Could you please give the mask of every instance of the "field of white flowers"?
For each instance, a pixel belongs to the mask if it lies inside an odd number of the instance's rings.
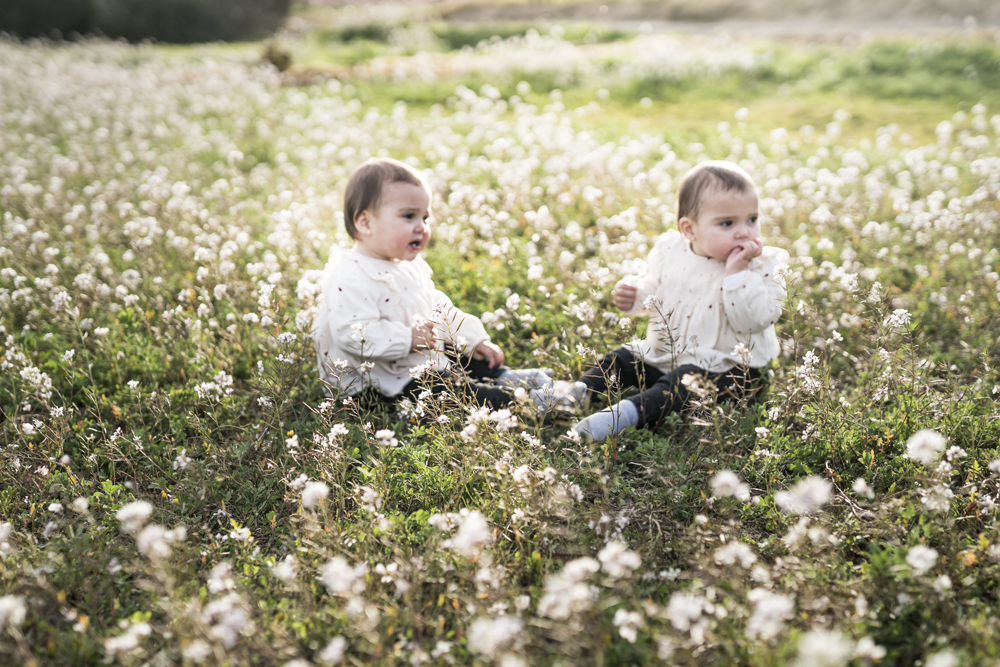
[[[278,71],[257,61],[259,47],[172,49],[95,41],[61,45],[0,42],[0,654],[13,664],[455,665],[995,665],[1000,658],[1000,534],[996,522],[1000,492],[1000,249],[1000,111],[977,97],[909,133],[886,117],[870,135],[849,132],[860,97],[834,91],[842,107],[820,124],[779,128],[734,97],[735,115],[687,133],[603,128],[608,107],[648,115],[660,99],[646,90],[757,80],[795,69],[794,57],[717,40],[697,44],[652,36],[590,52],[553,35],[530,34],[447,54],[395,55],[361,62],[340,77]],[[564,420],[546,424],[527,405],[492,413],[444,396],[397,407],[327,395],[316,374],[310,334],[321,270],[332,243],[347,244],[339,201],[350,170],[375,154],[405,159],[424,172],[433,189],[433,238],[426,254],[439,288],[484,321],[513,366],[551,366],[565,380],[645,327],[616,315],[609,290],[643,261],[653,238],[673,223],[675,184],[699,159],[729,159],[751,172],[759,187],[766,242],[790,251],[789,296],[779,330],[784,348],[762,399],[732,405],[703,395],[689,415],[594,446],[581,443]],[[991,85],[1000,74],[1000,47],[971,39],[871,51],[970,59],[962,85]],[[449,89],[433,104],[365,98],[384,77],[412,82]],[[492,63],[491,82],[468,86],[476,63]],[[823,60],[809,85],[834,76]]]

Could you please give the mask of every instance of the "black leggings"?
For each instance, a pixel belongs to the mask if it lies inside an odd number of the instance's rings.
[[[470,398],[479,406],[488,406],[493,409],[505,407],[514,401],[513,395],[504,388],[481,381],[497,379],[509,367],[503,366],[489,367],[488,361],[474,359],[470,356],[449,355],[451,362],[463,369],[466,373],[445,371],[436,377],[420,380],[411,380],[393,400],[405,398],[415,401],[421,392],[428,388],[435,396],[451,390],[462,396]]]
[[[691,392],[680,382],[686,374],[698,375],[715,384],[720,398],[734,398],[751,395],[757,390],[757,381],[761,375],[760,369],[736,367],[723,372],[710,372],[693,365],[682,365],[666,373],[637,359],[628,349],[622,347],[606,354],[598,365],[587,370],[580,380],[594,393],[606,394],[608,387],[607,379],[616,375],[616,386],[623,389],[637,387],[641,392],[628,398],[635,406],[639,415],[638,428],[653,428],[665,417],[671,413],[680,411],[689,403]]]

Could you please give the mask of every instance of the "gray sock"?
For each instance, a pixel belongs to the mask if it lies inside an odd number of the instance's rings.
[[[638,424],[639,416],[638,411],[633,402],[624,400],[599,412],[590,415],[576,424],[575,430],[582,435],[588,436],[597,441],[601,441],[612,435],[619,433],[629,426],[634,426]]]
[[[553,382],[551,375],[551,369],[508,369],[497,378],[498,382],[501,386],[521,386],[529,388],[537,388],[550,386]]]

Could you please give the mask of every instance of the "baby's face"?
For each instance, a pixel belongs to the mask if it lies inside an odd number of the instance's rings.
[[[691,242],[692,249],[696,254],[726,262],[730,255],[742,251],[748,241],[762,238],[758,218],[758,198],[753,188],[744,193],[713,187],[702,192],[699,213],[696,221],[684,217],[679,223],[680,232]]]
[[[415,259],[428,243],[430,235],[428,194],[422,187],[404,182],[394,182],[385,186],[380,203],[373,210],[361,212],[355,224],[357,231],[356,250],[377,259],[408,261]]]

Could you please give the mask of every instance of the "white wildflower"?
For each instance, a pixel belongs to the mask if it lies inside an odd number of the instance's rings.
[[[749,546],[741,542],[736,541],[732,541],[716,550],[714,554],[714,559],[717,564],[724,565],[733,565],[738,562],[745,570],[756,562],[757,556]]]
[[[341,663],[345,656],[348,643],[346,639],[342,636],[338,635],[331,639],[317,656],[319,663],[325,665],[335,665]]]
[[[808,476],[797,483],[788,491],[780,491],[775,494],[775,502],[783,511],[796,514],[811,514],[816,512],[830,500],[832,487],[830,482],[818,476]]]
[[[614,579],[625,576],[641,565],[641,557],[636,553],[628,549],[624,543],[612,541],[598,552],[598,559],[601,563],[604,571],[608,576]]]
[[[282,560],[277,562],[271,566],[272,574],[281,581],[288,582],[294,580],[297,575],[297,563],[293,555],[288,555]]]
[[[635,643],[637,636],[637,630],[643,625],[643,616],[639,613],[621,608],[616,611],[613,621],[614,625],[618,628],[620,636],[630,643]]]
[[[904,309],[896,309],[886,320],[888,326],[895,328],[902,328],[906,326],[910,323],[911,319],[910,313]]]
[[[747,501],[750,497],[750,489],[748,485],[742,482],[738,476],[733,471],[727,470],[721,470],[714,475],[710,483],[713,496],[719,498],[732,496],[742,501]]]
[[[907,457],[925,465],[930,465],[939,458],[947,443],[946,439],[934,430],[928,429],[922,429],[911,435],[906,444]]]
[[[362,563],[352,566],[343,557],[335,556],[323,568],[321,576],[322,582],[330,593],[334,595],[345,595],[351,593],[360,593],[364,588],[364,578],[367,571],[367,564]]]
[[[212,648],[208,643],[200,639],[196,639],[182,649],[182,658],[198,664],[205,662],[212,654]]]
[[[399,444],[397,439],[396,439],[394,431],[387,429],[377,430],[375,434],[375,438],[378,442],[380,446],[387,447],[395,447]]]
[[[753,604],[753,612],[747,623],[747,637],[767,640],[777,635],[781,630],[784,622],[792,617],[794,613],[794,599],[789,596],[772,592],[764,588],[756,588],[747,593],[747,600]]]
[[[174,460],[172,465],[174,470],[183,470],[187,468],[190,463],[191,463],[192,459],[186,455],[186,449],[182,449]]]
[[[860,496],[863,496],[869,499],[874,499],[874,491],[872,490],[864,479],[859,477],[855,481],[852,486],[853,491]]]
[[[859,640],[855,648],[855,656],[863,660],[873,662],[879,662],[884,658],[887,652],[885,647],[876,644],[872,638],[866,636]]]
[[[592,586],[584,583],[587,578],[600,570],[600,564],[596,559],[584,557],[568,562],[561,571],[548,577],[545,583],[545,592],[538,605],[538,614],[557,620],[565,620],[590,608],[597,594],[597,590]]]
[[[19,628],[24,622],[26,615],[26,607],[23,597],[15,595],[6,595],[0,598],[0,633],[2,633],[8,628]]]
[[[505,615],[495,619],[485,618],[478,618],[470,626],[467,633],[467,640],[469,649],[490,659],[496,658],[501,651],[509,647],[517,640],[523,629],[523,623],[520,618]]]
[[[319,481],[314,481],[306,484],[302,492],[301,499],[303,507],[310,509],[314,508],[320,501],[329,495],[330,490],[327,484]]]
[[[218,593],[235,588],[235,581],[232,577],[232,565],[227,561],[222,561],[215,565],[210,573],[207,583],[207,587],[210,593]]]
[[[458,530],[453,537],[443,542],[442,546],[470,558],[478,554],[482,548],[492,542],[492,533],[486,519],[478,510],[470,511],[463,509],[460,514],[461,518]]]
[[[120,508],[116,514],[116,517],[120,523],[122,531],[128,533],[134,533],[144,525],[151,514],[153,509],[151,504],[145,501],[135,501]]]
[[[910,549],[906,557],[906,562],[913,570],[916,575],[922,575],[932,569],[936,563],[938,557],[938,553],[935,549],[922,545],[916,545]]]
[[[960,663],[957,654],[947,649],[942,651],[935,653],[928,657],[924,663],[925,667],[958,667]]]
[[[852,658],[854,644],[840,632],[817,628],[809,631],[800,640],[798,646],[798,655],[794,664],[798,667],[840,667],[846,664]]]

